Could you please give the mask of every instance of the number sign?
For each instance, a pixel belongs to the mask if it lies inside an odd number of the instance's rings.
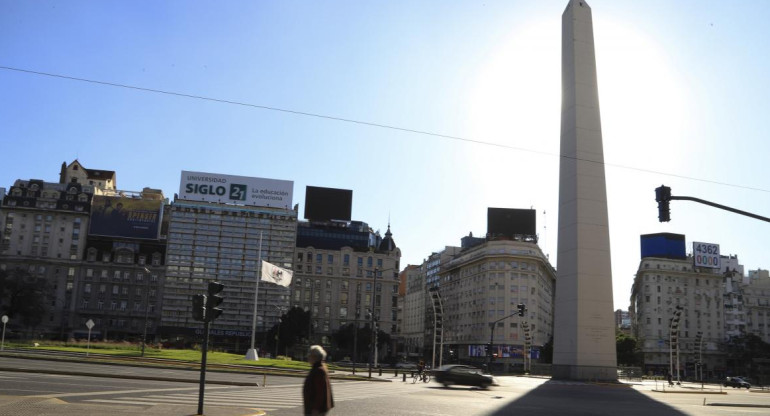
[[[719,245],[715,244],[699,242],[693,242],[693,251],[694,267],[718,268],[717,269],[721,267],[721,260],[720,256]]]

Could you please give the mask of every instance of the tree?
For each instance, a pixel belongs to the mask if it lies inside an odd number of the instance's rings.
[[[641,364],[640,356],[636,338],[627,335],[618,331],[616,334],[616,345],[617,361],[618,365],[633,366],[637,366]]]
[[[275,325],[268,331],[267,336],[268,345],[272,348],[275,348],[276,336],[278,336],[278,342],[281,350],[290,349],[303,339],[308,339],[308,328],[310,321],[310,313],[298,307],[294,307],[286,313],[282,315],[280,323]]]
[[[547,342],[542,346],[540,353],[540,362],[548,364],[552,363],[553,353],[553,336],[551,336]]]
[[[46,312],[45,296],[47,287],[45,280],[35,277],[26,270],[16,268],[10,271],[0,270],[0,313],[20,322],[27,327],[35,327],[41,323]]]

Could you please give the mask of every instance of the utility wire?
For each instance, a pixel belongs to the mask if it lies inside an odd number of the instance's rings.
[[[524,148],[470,138],[443,134],[359,120],[345,118],[281,108],[222,99],[163,90],[142,87],[57,74],[4,66],[0,66],[0,69],[42,76],[134,90],[213,102],[247,107],[278,112],[368,126],[452,140],[538,154],[594,163],[617,168],[632,170],[701,182],[737,188],[770,193],[770,189],[759,188],[699,178],[683,175],[604,162]]]

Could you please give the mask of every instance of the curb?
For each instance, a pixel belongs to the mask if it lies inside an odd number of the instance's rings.
[[[651,391],[659,393],[686,394],[708,394],[727,395],[727,392],[721,391],[723,392],[711,391],[684,391],[666,390],[662,390],[654,389]]]
[[[167,377],[145,376],[133,375],[111,374],[100,374],[84,372],[72,371],[46,370],[31,369],[11,368],[2,368],[3,371],[27,373],[33,373],[84,376],[88,377],[109,378],[144,380],[174,382],[199,383],[199,380]],[[214,384],[240,386],[254,386],[258,387],[259,383],[253,382],[223,381],[213,380],[206,380],[206,384]]]

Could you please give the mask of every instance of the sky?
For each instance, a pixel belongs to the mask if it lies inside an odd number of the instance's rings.
[[[384,232],[389,225],[402,254],[401,265],[416,264],[446,246],[458,246],[463,235],[485,235],[487,207],[536,209],[539,241],[553,265],[557,265],[561,19],[567,0],[404,1],[372,2],[348,1],[0,1],[0,187],[10,187],[18,178],[56,182],[61,164],[78,159],[86,168],[116,171],[119,190],[161,189],[170,198],[178,191],[182,170],[290,180],[303,217],[305,186],[353,189],[352,217]],[[671,201],[671,223],[658,223],[654,189],[665,183],[675,196],[692,196],[770,217],[769,141],[766,125],[770,107],[770,9],[764,1],[591,0],[606,169],[615,309],[628,309],[634,275],[640,263],[640,234],[667,232],[685,234],[689,253],[694,241],[720,244],[721,254],[737,255],[746,270],[770,267],[768,223],[693,202]]]

